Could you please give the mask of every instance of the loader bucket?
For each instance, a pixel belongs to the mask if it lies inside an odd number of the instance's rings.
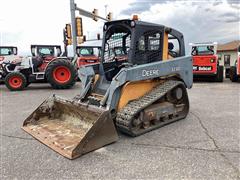
[[[117,141],[118,137],[114,124],[109,111],[99,108],[76,102],[71,100],[67,100],[53,95],[53,96],[44,101],[28,118],[24,121],[22,129],[44,144],[48,146],[57,152],[66,157],[70,159],[76,158],[88,152],[95,150],[113,142]]]

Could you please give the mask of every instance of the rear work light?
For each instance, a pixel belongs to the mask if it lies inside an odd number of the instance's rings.
[[[215,62],[215,59],[211,59],[210,62],[213,63]]]

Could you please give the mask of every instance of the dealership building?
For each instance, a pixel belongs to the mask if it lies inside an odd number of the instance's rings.
[[[238,54],[238,48],[240,45],[240,40],[235,41],[229,42],[225,44],[219,44],[217,50],[220,65],[223,65],[225,70],[225,77],[228,77],[229,71],[230,66],[233,66],[236,60],[237,60]]]

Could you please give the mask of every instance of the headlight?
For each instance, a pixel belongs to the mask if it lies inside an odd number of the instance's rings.
[[[215,62],[215,59],[211,59],[210,62],[213,63]]]
[[[136,24],[134,20],[132,21],[131,22],[131,26],[132,28],[135,27]]]

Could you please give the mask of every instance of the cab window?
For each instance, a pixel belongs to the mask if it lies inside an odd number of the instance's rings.
[[[214,46],[210,45],[208,46],[194,46],[193,45],[191,54],[194,55],[213,55],[214,53]]]
[[[12,49],[10,48],[0,48],[0,55],[4,56],[13,54]]]
[[[39,48],[38,52],[39,52],[40,55],[54,55],[54,49],[52,48]]]
[[[139,38],[136,45],[136,51],[134,55],[136,60],[137,61],[133,63],[139,64],[143,64],[152,62],[161,61],[162,59],[162,34],[160,31],[156,30],[152,30],[142,33],[142,34]]]
[[[180,56],[180,45],[179,41],[176,37],[169,34],[168,39],[168,59],[175,58]]]
[[[91,48],[83,48],[81,49],[80,50],[80,55],[84,55],[82,56],[87,55],[93,55],[94,53],[93,54],[93,49]]]

